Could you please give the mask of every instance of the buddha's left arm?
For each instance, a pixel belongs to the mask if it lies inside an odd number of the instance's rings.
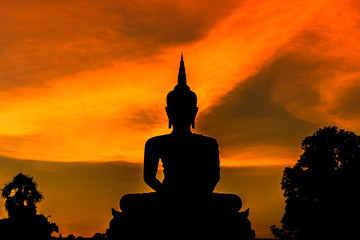
[[[209,150],[210,156],[209,154],[210,161],[209,178],[209,182],[211,185],[212,190],[213,190],[220,179],[220,168],[219,151],[219,147],[217,141],[214,139],[212,139],[211,146]]]
[[[214,163],[214,188],[215,186],[219,181],[220,179],[220,166],[219,151],[219,147],[217,142],[215,139],[215,145],[214,150],[215,152],[214,157],[215,157],[214,161],[213,165]]]

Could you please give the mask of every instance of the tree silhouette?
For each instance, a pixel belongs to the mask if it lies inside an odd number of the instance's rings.
[[[29,239],[46,240],[51,238],[51,233],[55,231],[58,232],[58,226],[54,223],[49,222],[47,217],[42,214],[37,214],[37,205],[43,198],[42,194],[38,191],[36,183],[33,178],[22,173],[20,173],[14,177],[12,181],[6,184],[2,190],[2,196],[5,200],[5,207],[8,212],[9,218],[3,219],[0,220],[0,239],[14,239],[12,240]]]
[[[359,186],[357,175],[359,172],[360,150],[360,137],[349,131],[340,130],[336,127],[325,127],[318,130],[311,136],[305,138],[302,143],[303,153],[297,163],[292,167],[285,168],[282,179],[281,186],[284,191],[284,195],[286,199],[285,213],[282,219],[282,228],[271,227],[274,236],[283,239],[344,239],[354,236],[354,221],[357,217],[354,213],[358,205],[356,202],[357,190]]]
[[[5,185],[5,186],[2,190],[2,196],[5,200],[5,207],[8,212],[9,217],[15,217],[20,214],[26,214],[35,215],[37,207],[36,206],[43,198],[42,194],[37,190],[37,185],[33,178],[23,174],[24,173],[20,173],[14,177],[12,181]]]

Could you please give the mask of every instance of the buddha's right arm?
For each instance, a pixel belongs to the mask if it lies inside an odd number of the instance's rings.
[[[152,139],[148,140],[145,146],[144,161],[144,171],[143,175],[145,183],[151,188],[157,192],[160,192],[162,188],[162,184],[156,177],[157,170],[158,168],[159,158],[156,149],[156,145],[150,140]]]

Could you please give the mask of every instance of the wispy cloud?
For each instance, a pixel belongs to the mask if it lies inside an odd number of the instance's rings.
[[[123,155],[123,161],[142,162],[144,141],[149,137],[167,132],[167,121],[164,109],[166,93],[175,86],[180,52],[184,51],[186,68],[190,86],[198,95],[200,112],[198,117],[200,130],[207,133],[212,133],[223,142],[224,165],[233,153],[235,157],[245,145],[248,149],[246,156],[258,147],[274,150],[273,154],[288,152],[280,162],[289,161],[298,153],[288,144],[297,142],[313,128],[326,124],[334,124],[356,130],[357,107],[349,107],[350,97],[356,95],[358,71],[355,60],[359,58],[357,42],[359,33],[357,29],[358,11],[353,2],[335,1],[264,1],[244,1],[234,6],[232,1],[208,3],[171,2],[121,3],[108,2],[100,5],[96,2],[90,1],[47,3],[39,1],[32,5],[17,5],[6,1],[0,15],[4,20],[0,30],[3,34],[1,56],[0,150],[3,155],[20,158],[69,161],[113,159]],[[254,162],[274,164],[275,160],[261,156]],[[239,105],[230,102],[245,100],[250,102],[251,109],[243,102]],[[16,149],[6,142],[19,139]],[[229,126],[248,126],[246,133],[239,127],[229,128]],[[259,133],[265,133],[264,137],[254,137]],[[295,130],[295,138],[288,131]],[[244,164],[241,160],[231,164]],[[250,139],[246,144],[242,138]],[[222,123],[215,127],[214,122]]]

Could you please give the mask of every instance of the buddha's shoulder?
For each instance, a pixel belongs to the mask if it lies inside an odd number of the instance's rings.
[[[218,145],[217,140],[214,138],[207,136],[206,136],[199,134],[193,134],[193,137],[205,143],[211,144]]]
[[[162,135],[153,137],[147,140],[146,145],[155,145],[160,144],[166,142],[171,142],[174,138],[175,137],[170,134],[165,134],[167,135]],[[192,138],[198,142],[202,142],[206,144],[213,145],[218,145],[216,139],[206,136],[199,134],[192,134],[191,137]]]
[[[163,142],[169,140],[170,136],[170,134],[165,134],[167,135],[163,135],[152,137],[151,138],[147,140],[146,145],[151,145]]]

